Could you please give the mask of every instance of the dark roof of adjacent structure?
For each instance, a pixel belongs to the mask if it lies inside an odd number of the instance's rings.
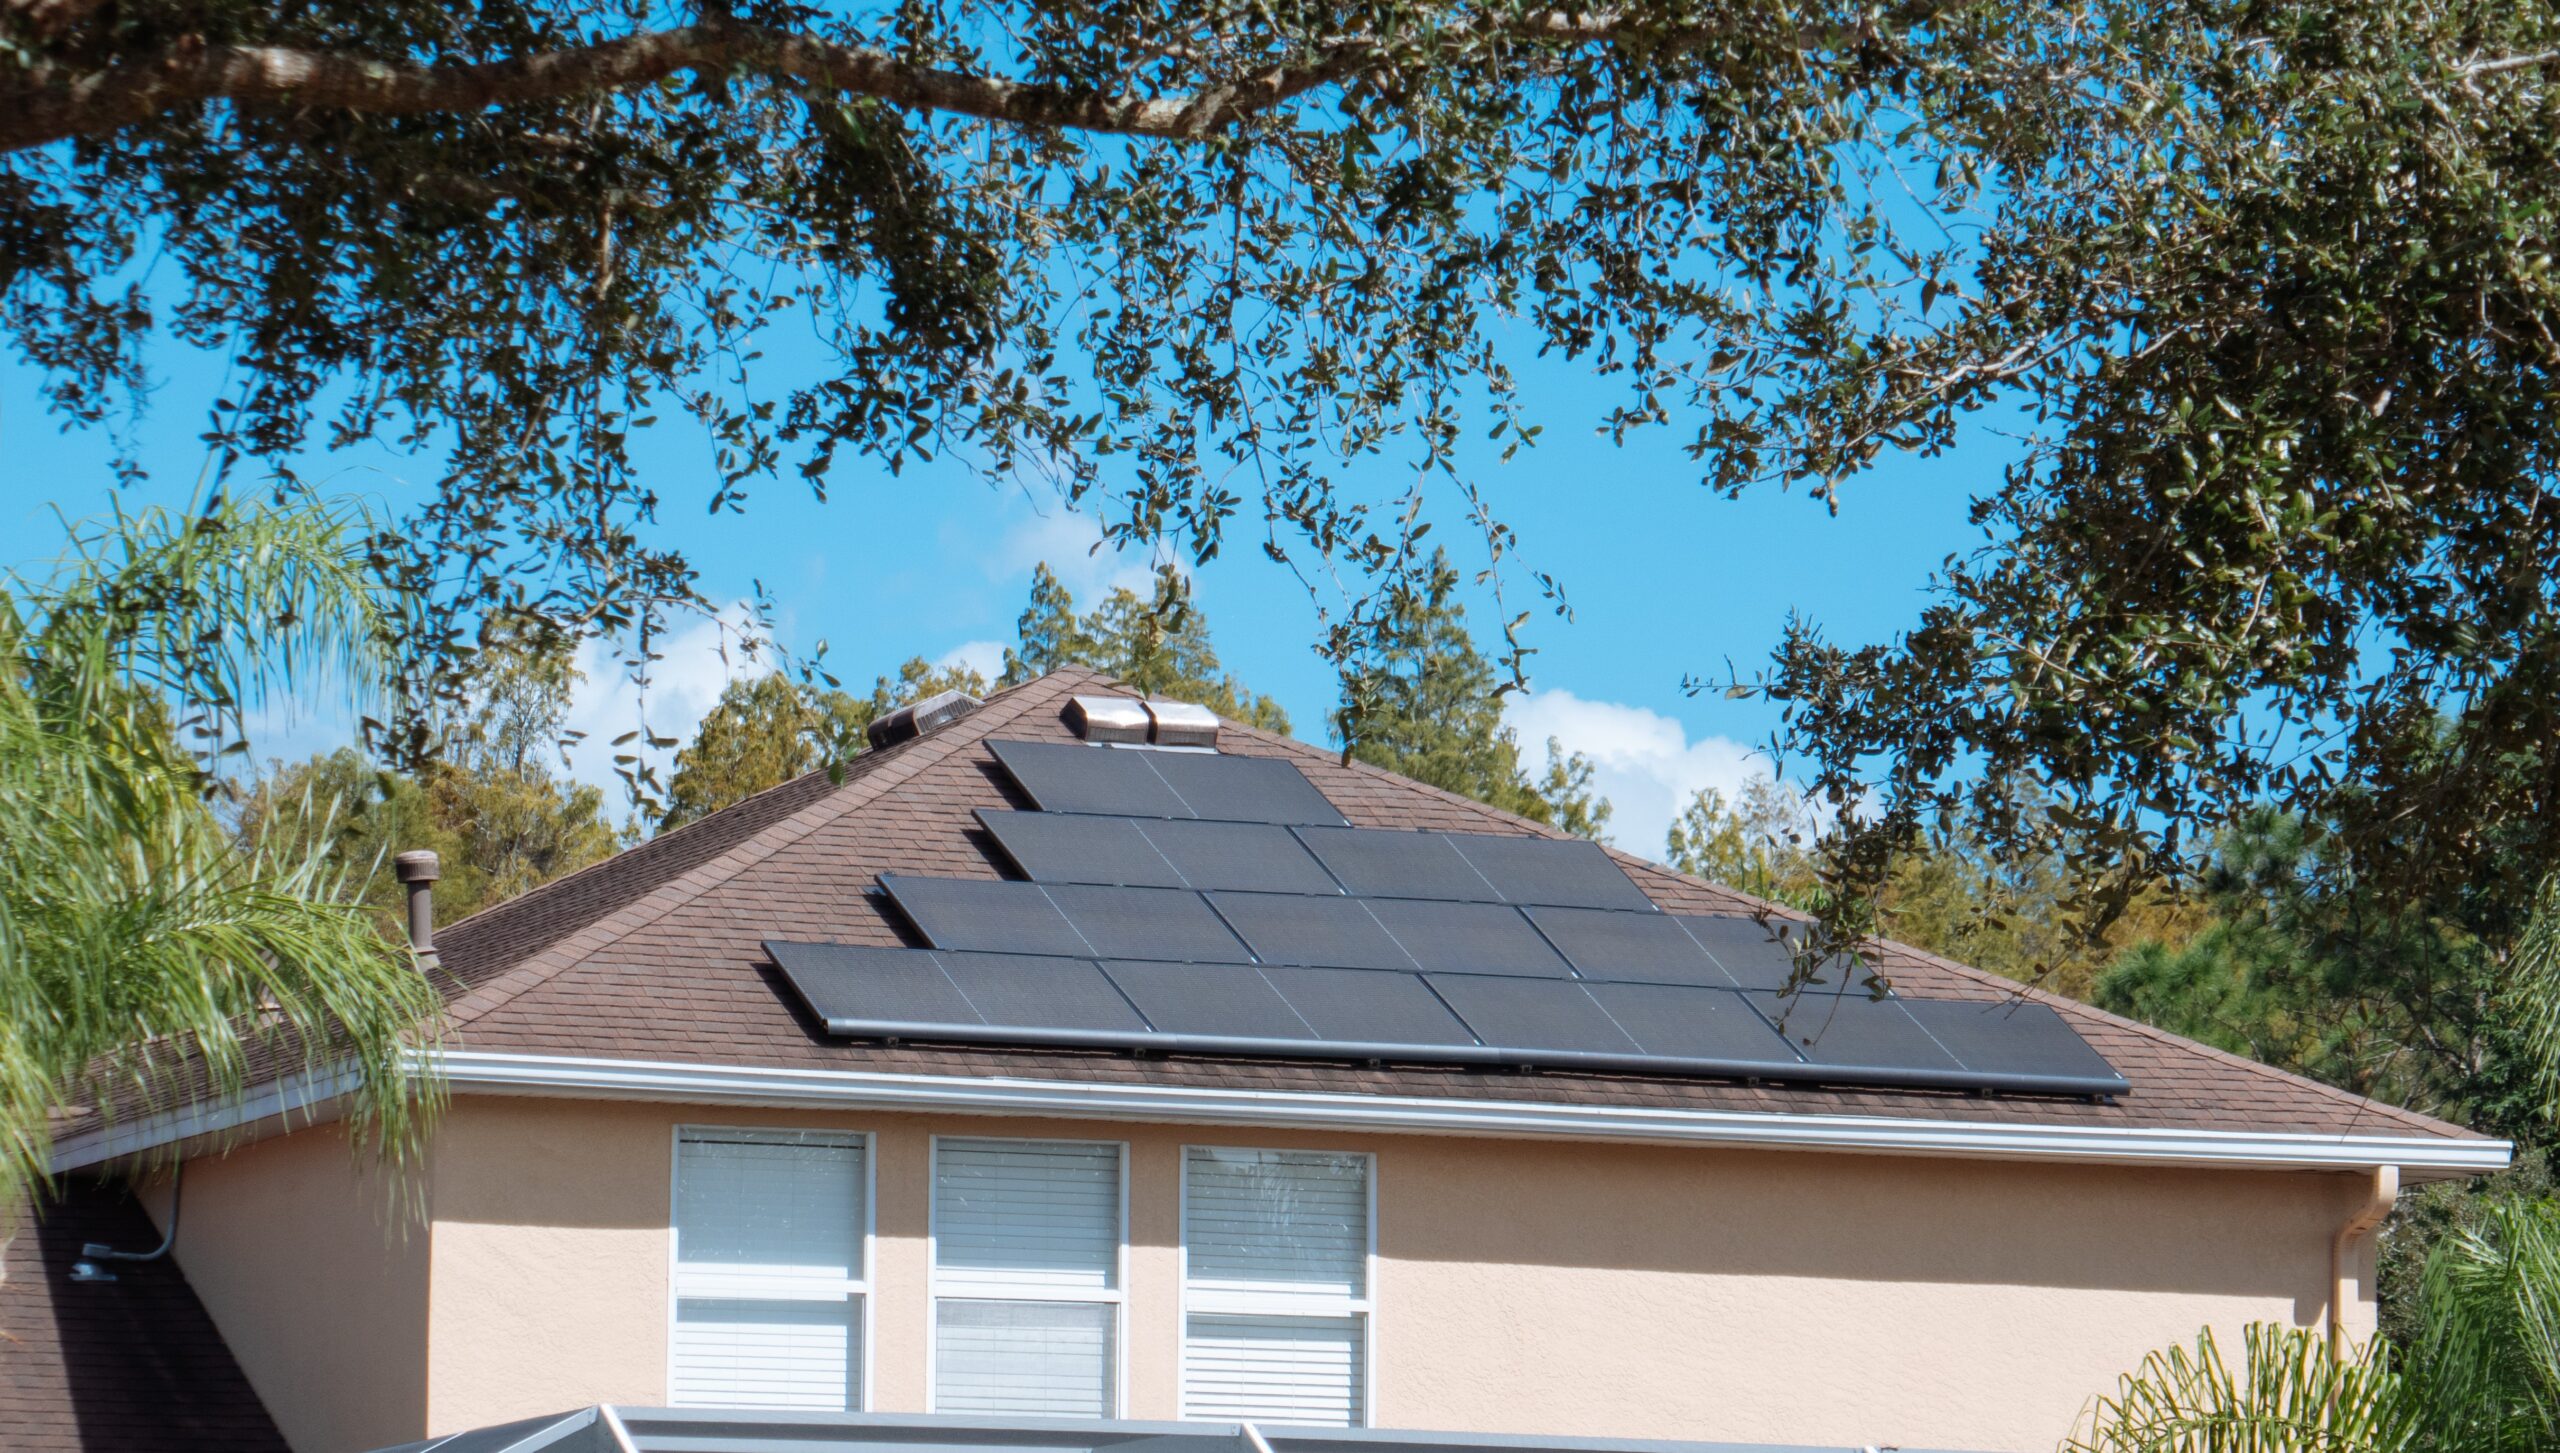
[[[598,1406],[412,1443],[378,1453],[998,1453],[1361,1453],[1860,1453],[1855,1448],[1473,1434],[1218,1423],[1036,1418],[1017,1421],[947,1415],[850,1414]]]
[[[160,1232],[124,1187],[75,1177],[38,1213],[17,1207],[0,1260],[0,1445],[21,1453],[286,1453],[287,1445],[173,1259],[111,1263],[113,1282],[74,1282],[70,1273],[86,1242],[146,1251],[160,1243]]]
[[[1543,1071],[1530,1078],[1443,1067],[1121,1054],[1095,1051],[832,1040],[777,991],[764,940],[899,945],[909,941],[874,889],[883,871],[949,878],[1006,876],[973,810],[1029,807],[990,749],[992,740],[1075,740],[1061,714],[1071,695],[1119,690],[1111,678],[1077,667],[998,694],[969,717],[855,761],[836,779],[813,773],[452,926],[438,935],[443,964],[454,981],[448,1044],[475,1051],[754,1066],[1684,1109],[2050,1124],[2092,1128],[2474,1138],[2459,1126],[2332,1088],[1897,943],[1872,945],[1870,963],[1912,997],[1988,1000],[2023,994],[2051,1005],[2135,1087],[2110,1101],[1756,1084],[1741,1081]],[[1287,757],[1355,826],[1555,835],[1555,830],[1294,740],[1227,722],[1221,751]],[[1784,909],[1620,852],[1615,858],[1659,907],[1690,913],[1781,913]]]

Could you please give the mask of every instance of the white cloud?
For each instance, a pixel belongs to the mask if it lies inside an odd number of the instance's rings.
[[[964,642],[948,650],[933,663],[940,669],[963,667],[972,670],[992,684],[1003,669],[1003,659],[1006,643],[992,640],[973,640]]]
[[[1504,719],[1519,734],[1525,763],[1534,771],[1543,768],[1546,740],[1556,737],[1568,753],[1580,751],[1594,762],[1594,787],[1613,804],[1608,836],[1619,846],[1649,858],[1660,859],[1667,830],[1698,789],[1713,786],[1733,801],[1746,781],[1767,772],[1766,763],[1752,749],[1725,737],[1709,736],[1691,740],[1681,722],[1647,708],[1581,698],[1566,690],[1551,690],[1510,696]]]
[[[1015,589],[1026,589],[1035,565],[1047,563],[1074,596],[1080,607],[1088,609],[1115,588],[1125,588],[1143,596],[1151,591],[1156,560],[1104,547],[1096,551],[1103,534],[1093,517],[1050,501],[1009,528],[993,550],[983,552],[989,578]]]
[[[769,652],[755,652],[751,616],[743,604],[716,618],[692,620],[658,643],[659,659],[648,664],[646,687],[636,683],[610,643],[593,638],[580,645],[575,664],[585,678],[575,690],[564,726],[585,736],[569,749],[569,775],[613,792],[620,788],[613,758],[633,752],[657,767],[662,783],[670,769],[676,748],[649,748],[640,739],[615,747],[614,739],[643,726],[651,735],[687,743],[731,679],[760,675],[775,668]]]

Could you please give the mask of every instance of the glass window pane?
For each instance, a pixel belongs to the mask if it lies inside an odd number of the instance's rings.
[[[687,1133],[680,1142],[675,1216],[679,1273],[702,1271],[729,1277],[860,1280],[864,1226],[862,1144],[858,1137],[720,1131]]]
[[[1121,1227],[1119,1146],[1106,1144],[945,1139],[937,1145],[933,1219],[938,1289],[944,1291],[1000,1293],[1027,1287],[1106,1291],[1117,1285]]]
[[[678,1303],[672,1362],[672,1401],[679,1406],[749,1407],[845,1411],[861,1408],[861,1298],[842,1298],[832,1301],[765,1301],[742,1299],[682,1298]]]
[[[1314,1152],[1191,1148],[1187,1151],[1185,1225],[1189,1277],[1194,1286],[1257,1287],[1364,1297],[1368,1240],[1367,1158]]]
[[[1333,1317],[1194,1315],[1188,1319],[1184,1351],[1184,1413],[1186,1417],[1356,1426],[1363,1421],[1364,1318],[1357,1315]]]
[[[1085,1302],[945,1300],[938,1302],[935,1357],[935,1411],[947,1413],[966,1412],[1101,1417],[1112,1412],[1116,1307]]]

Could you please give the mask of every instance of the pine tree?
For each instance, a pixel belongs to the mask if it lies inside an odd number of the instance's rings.
[[[1205,614],[1195,603],[1189,578],[1170,563],[1158,567],[1150,597],[1116,587],[1092,613],[1078,617],[1072,595],[1044,563],[1035,569],[1029,602],[1018,623],[1019,644],[1006,652],[1002,685],[1019,684],[1064,665],[1079,664],[1106,671],[1143,695],[1207,705],[1222,717],[1285,735],[1291,730],[1287,715],[1274,699],[1253,693],[1220,666]]]

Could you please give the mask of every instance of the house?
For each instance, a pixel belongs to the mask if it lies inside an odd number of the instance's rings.
[[[149,1149],[202,1147],[139,1191],[191,1294],[296,1453],[350,1453],[495,1428],[448,1447],[716,1447],[662,1429],[715,1418],[738,1446],[1102,1446],[1160,1438],[1258,1449],[1628,1447],[1668,1442],[2043,1450],[2149,1349],[2263,1319],[2366,1337],[2374,1325],[2372,1229],[2400,1186],[2498,1168],[2508,1146],[1889,943],[1854,967],[1802,964],[1769,905],[1336,756],[1065,671],[976,703],[936,703],[841,775],[802,778],[433,934],[452,1009],[436,1058],[451,1096],[422,1164],[397,1179],[349,1153],[321,1078],[280,1077],[240,1103],[80,1129],[59,1143],[62,1167],[83,1176]],[[0,1293],[49,1303],[57,1325],[167,1275],[75,1285],[50,1263]],[[66,1448],[263,1447],[254,1429],[236,1441],[103,1434]],[[192,1310],[166,1330],[201,1343]]]

